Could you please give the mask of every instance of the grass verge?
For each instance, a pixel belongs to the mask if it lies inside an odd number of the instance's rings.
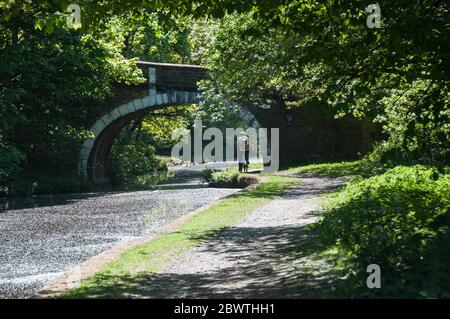
[[[325,177],[334,177],[347,176],[362,175],[366,175],[368,169],[364,161],[360,160],[356,161],[350,161],[330,163],[326,163],[303,165],[293,165],[285,167],[282,170],[283,173],[294,174],[308,174]]]
[[[228,197],[220,201],[215,205],[195,215],[183,224],[168,233],[164,234],[145,244],[139,245],[122,254],[120,258],[108,264],[93,277],[82,282],[80,286],[65,293],[62,298],[119,298],[132,296],[153,275],[160,271],[175,257],[197,246],[207,239],[240,222],[252,212],[280,195],[287,188],[300,181],[297,179],[280,176],[266,176],[266,181],[251,190]]]

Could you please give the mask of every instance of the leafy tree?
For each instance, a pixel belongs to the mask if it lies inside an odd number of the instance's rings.
[[[87,119],[98,111],[99,103],[112,94],[113,84],[118,82],[139,83],[142,77],[133,61],[126,61],[119,52],[94,39],[90,34],[83,35],[78,31],[61,28],[52,30],[36,27],[38,19],[59,8],[52,2],[39,3],[24,1],[10,1],[1,6],[0,31],[0,116],[0,134],[2,138],[1,158],[10,158],[9,162],[26,164],[22,171],[26,175],[40,171],[45,174],[59,175],[65,173],[76,174],[78,149],[82,142],[89,136],[86,130],[88,126]],[[17,169],[5,169],[2,164],[2,169],[9,176],[1,178],[11,179],[20,172],[18,165],[12,165]]]
[[[159,24],[159,18],[157,13],[144,10],[136,13],[132,12],[124,12],[105,19],[102,25],[97,28],[102,32],[93,33],[94,37],[112,49],[114,48],[119,49],[123,57],[131,59],[136,58],[143,61],[181,63],[185,63],[189,62],[190,55],[187,38],[188,34],[187,27],[182,19],[176,26],[169,28]]]
[[[213,70],[213,77],[207,86],[207,91],[223,100],[233,100],[265,106],[277,103],[286,108],[302,106],[308,104],[326,104],[337,116],[349,113],[382,123],[392,142],[406,156],[417,159],[426,158],[427,162],[444,164],[449,162],[450,131],[449,122],[449,26],[446,20],[449,6],[443,1],[384,1],[380,3],[382,11],[382,27],[378,29],[369,29],[366,24],[365,5],[359,1],[330,1],[294,1],[256,4],[244,14],[227,14],[216,29],[204,58]],[[228,11],[225,4],[222,9]]]

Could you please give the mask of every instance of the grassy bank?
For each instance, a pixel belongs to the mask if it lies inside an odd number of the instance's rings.
[[[412,166],[398,166],[383,173],[366,178],[359,178],[352,181],[343,189],[332,196],[324,210],[322,220],[317,226],[321,241],[329,247],[334,247],[341,253],[341,262],[347,270],[347,280],[342,282],[338,290],[343,297],[424,298],[448,298],[450,294],[450,271],[447,264],[450,259],[450,175],[432,168],[419,165]],[[372,263],[380,266],[382,275],[380,289],[369,290],[364,284],[368,275],[365,269]]]
[[[301,165],[292,164],[282,168],[282,173],[295,174],[308,174],[318,176],[329,177],[352,176],[365,174],[368,170],[366,164],[362,161],[349,161],[345,162],[334,162],[317,164]]]
[[[63,297],[72,298],[119,298],[131,293],[147,280],[154,274],[161,270],[175,257],[198,245],[204,241],[227,228],[240,222],[254,210],[266,204],[278,196],[288,187],[300,180],[287,177],[275,176],[266,176],[266,181],[251,190],[231,196],[220,201],[215,205],[197,214],[183,224],[169,232],[145,244],[134,247],[121,255],[119,259],[111,262],[101,270],[92,278],[85,281],[77,288],[66,293]]]
[[[327,196],[327,203],[321,212],[322,218],[320,222],[312,226],[318,242],[314,252],[320,255],[322,251],[334,251],[334,262],[345,279],[336,281],[331,296],[343,298],[450,298],[450,271],[447,264],[450,259],[450,175],[448,169],[419,165],[404,166],[400,165],[391,168],[371,166],[367,161],[316,164],[289,168],[284,171],[293,174],[309,174],[329,177],[346,176],[350,175],[355,177],[341,190]],[[369,264],[378,264],[381,269],[381,288],[371,290],[365,285],[368,274],[366,270]],[[304,253],[305,247],[298,247],[298,253]]]

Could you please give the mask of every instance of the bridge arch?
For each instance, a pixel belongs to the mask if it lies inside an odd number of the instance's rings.
[[[197,84],[199,77],[203,75],[203,68],[187,65],[178,65],[142,62],[139,65],[143,71],[147,70],[148,89],[146,93],[125,103],[120,104],[104,115],[94,123],[90,129],[92,137],[84,142],[81,148],[79,159],[79,170],[81,175],[85,178],[96,184],[103,184],[107,182],[107,178],[105,168],[105,164],[110,152],[114,139],[119,132],[123,128],[133,120],[142,117],[152,111],[158,109],[168,106],[176,106],[192,104],[200,101],[197,89]],[[247,109],[241,109],[240,113],[240,117],[251,126],[257,129],[261,127],[261,125],[254,115]]]

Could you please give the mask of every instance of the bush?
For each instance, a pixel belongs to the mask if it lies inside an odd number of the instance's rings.
[[[247,175],[241,175],[238,171],[231,169],[224,170],[210,169],[205,169],[204,172],[204,179],[211,187],[224,188],[244,188],[250,185],[258,182],[258,179],[256,177]]]
[[[319,226],[321,237],[328,243],[335,243],[351,254],[354,264],[353,268],[364,272],[368,264],[379,264],[387,281],[382,293],[392,292],[393,297],[406,293],[417,294],[425,286],[430,284],[430,276],[444,277],[442,271],[449,275],[448,259],[442,258],[443,255],[449,256],[450,242],[441,238],[449,238],[450,212],[450,175],[440,174],[434,169],[418,165],[410,167],[399,166],[379,175],[367,179],[352,182],[331,201]],[[445,281],[438,280],[432,291],[450,292],[450,279],[448,275]],[[430,267],[436,269],[439,273],[431,274],[426,272]],[[409,284],[410,290],[406,291]],[[438,253],[443,251],[447,254]]]
[[[137,144],[119,145],[114,145],[107,165],[108,167],[108,175],[110,176],[112,184],[116,186],[119,185],[135,184],[139,178],[143,179],[145,175],[149,175],[161,170],[167,170],[166,164],[155,156],[155,149],[153,146],[142,143]]]

